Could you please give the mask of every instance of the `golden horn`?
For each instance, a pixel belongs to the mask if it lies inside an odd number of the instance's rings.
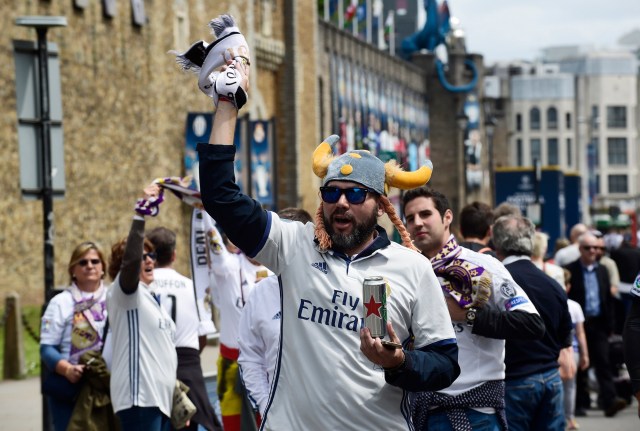
[[[406,190],[412,189],[426,184],[430,180],[433,170],[433,166],[430,160],[427,160],[426,164],[421,167],[417,170],[412,172],[406,172],[393,160],[385,164],[386,178],[386,183],[390,186]]]
[[[336,135],[331,135],[324,140],[315,150],[312,157],[313,165],[313,171],[318,177],[323,178],[326,176],[329,165],[333,159],[333,153],[332,146],[341,139]]]

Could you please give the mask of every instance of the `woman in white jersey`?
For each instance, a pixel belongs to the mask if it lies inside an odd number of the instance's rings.
[[[159,186],[152,184],[144,188],[145,197],[138,201],[129,236],[113,246],[109,274],[115,280],[108,293],[107,304],[113,340],[113,354],[111,376],[111,397],[114,410],[120,421],[123,430],[167,431],[171,429],[170,421],[173,393],[176,382],[177,357],[174,343],[175,325],[149,288],[152,284],[155,258],[152,244],[144,238],[145,215],[156,216],[162,197]]]
[[[79,383],[85,367],[79,363],[80,356],[85,352],[91,350],[100,350],[104,340],[104,331],[106,320],[106,290],[102,282],[106,265],[104,255],[99,246],[92,242],[83,242],[73,249],[68,267],[70,279],[70,287],[51,299],[41,320],[41,333],[40,348],[41,358],[51,374],[43,381],[43,391],[47,397],[55,431],[62,431],[67,429],[75,403],[75,397],[81,388]]]

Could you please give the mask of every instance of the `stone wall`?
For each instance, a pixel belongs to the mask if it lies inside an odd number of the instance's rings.
[[[143,186],[156,177],[184,174],[184,130],[187,111],[211,111],[211,102],[198,91],[194,74],[181,72],[167,50],[188,48],[176,45],[174,8],[179,7],[187,13],[189,43],[201,39],[212,40],[207,24],[208,20],[228,10],[237,15],[241,29],[250,35],[252,30],[245,28],[253,10],[254,29],[262,22],[261,1],[144,1],[148,22],[142,28],[132,25],[130,1],[117,0],[118,14],[112,19],[104,18],[101,1],[90,1],[84,10],[74,9],[72,0],[50,1],[22,1],[0,0],[0,5],[5,13],[0,18],[0,92],[3,102],[0,108],[0,189],[3,193],[0,206],[0,296],[11,290],[20,292],[24,303],[42,303],[44,286],[42,201],[23,201],[20,189],[14,64],[12,39],[36,40],[35,30],[15,26],[15,17],[29,15],[66,16],[68,27],[49,30],[48,41],[57,44],[60,52],[66,185],[66,197],[54,202],[55,249],[55,286],[68,284],[66,265],[73,247],[83,240],[98,241],[108,251],[113,243],[127,234],[136,197]],[[176,269],[188,275],[188,235],[190,211],[169,194],[158,218],[148,221],[148,228],[164,225],[178,232],[179,261]],[[263,80],[254,84],[254,91],[260,92],[267,108],[261,115],[265,118],[274,118],[278,97],[273,84],[277,71],[262,70],[258,63],[258,70]],[[282,1],[272,1],[273,39],[283,41]]]

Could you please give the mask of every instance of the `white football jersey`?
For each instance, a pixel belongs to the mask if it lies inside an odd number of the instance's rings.
[[[107,293],[107,299],[113,354],[111,372],[111,400],[115,412],[135,406],[144,407],[158,407],[166,416],[171,417],[171,410],[176,379],[177,357],[174,341],[175,333],[175,325],[169,316],[145,285],[141,283],[133,294],[125,294],[119,286],[119,274]]]
[[[350,261],[331,252],[320,252],[314,241],[314,226],[310,223],[284,222],[271,212],[266,241],[255,258],[280,276],[282,287],[282,336],[275,377],[263,422],[266,430],[323,428],[328,429],[411,429],[408,392],[386,383],[383,370],[368,360],[360,350],[360,331],[364,321],[363,282],[367,276],[382,276],[388,284],[387,315],[403,344],[415,336],[415,349],[439,342],[451,342],[455,336],[439,283],[428,260],[418,253],[395,243]]]

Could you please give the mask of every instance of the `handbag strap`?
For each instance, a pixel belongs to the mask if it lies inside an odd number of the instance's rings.
[[[105,325],[103,332],[102,343],[100,350],[101,355],[102,354],[105,346],[109,327],[109,321],[108,317],[107,317]]]

